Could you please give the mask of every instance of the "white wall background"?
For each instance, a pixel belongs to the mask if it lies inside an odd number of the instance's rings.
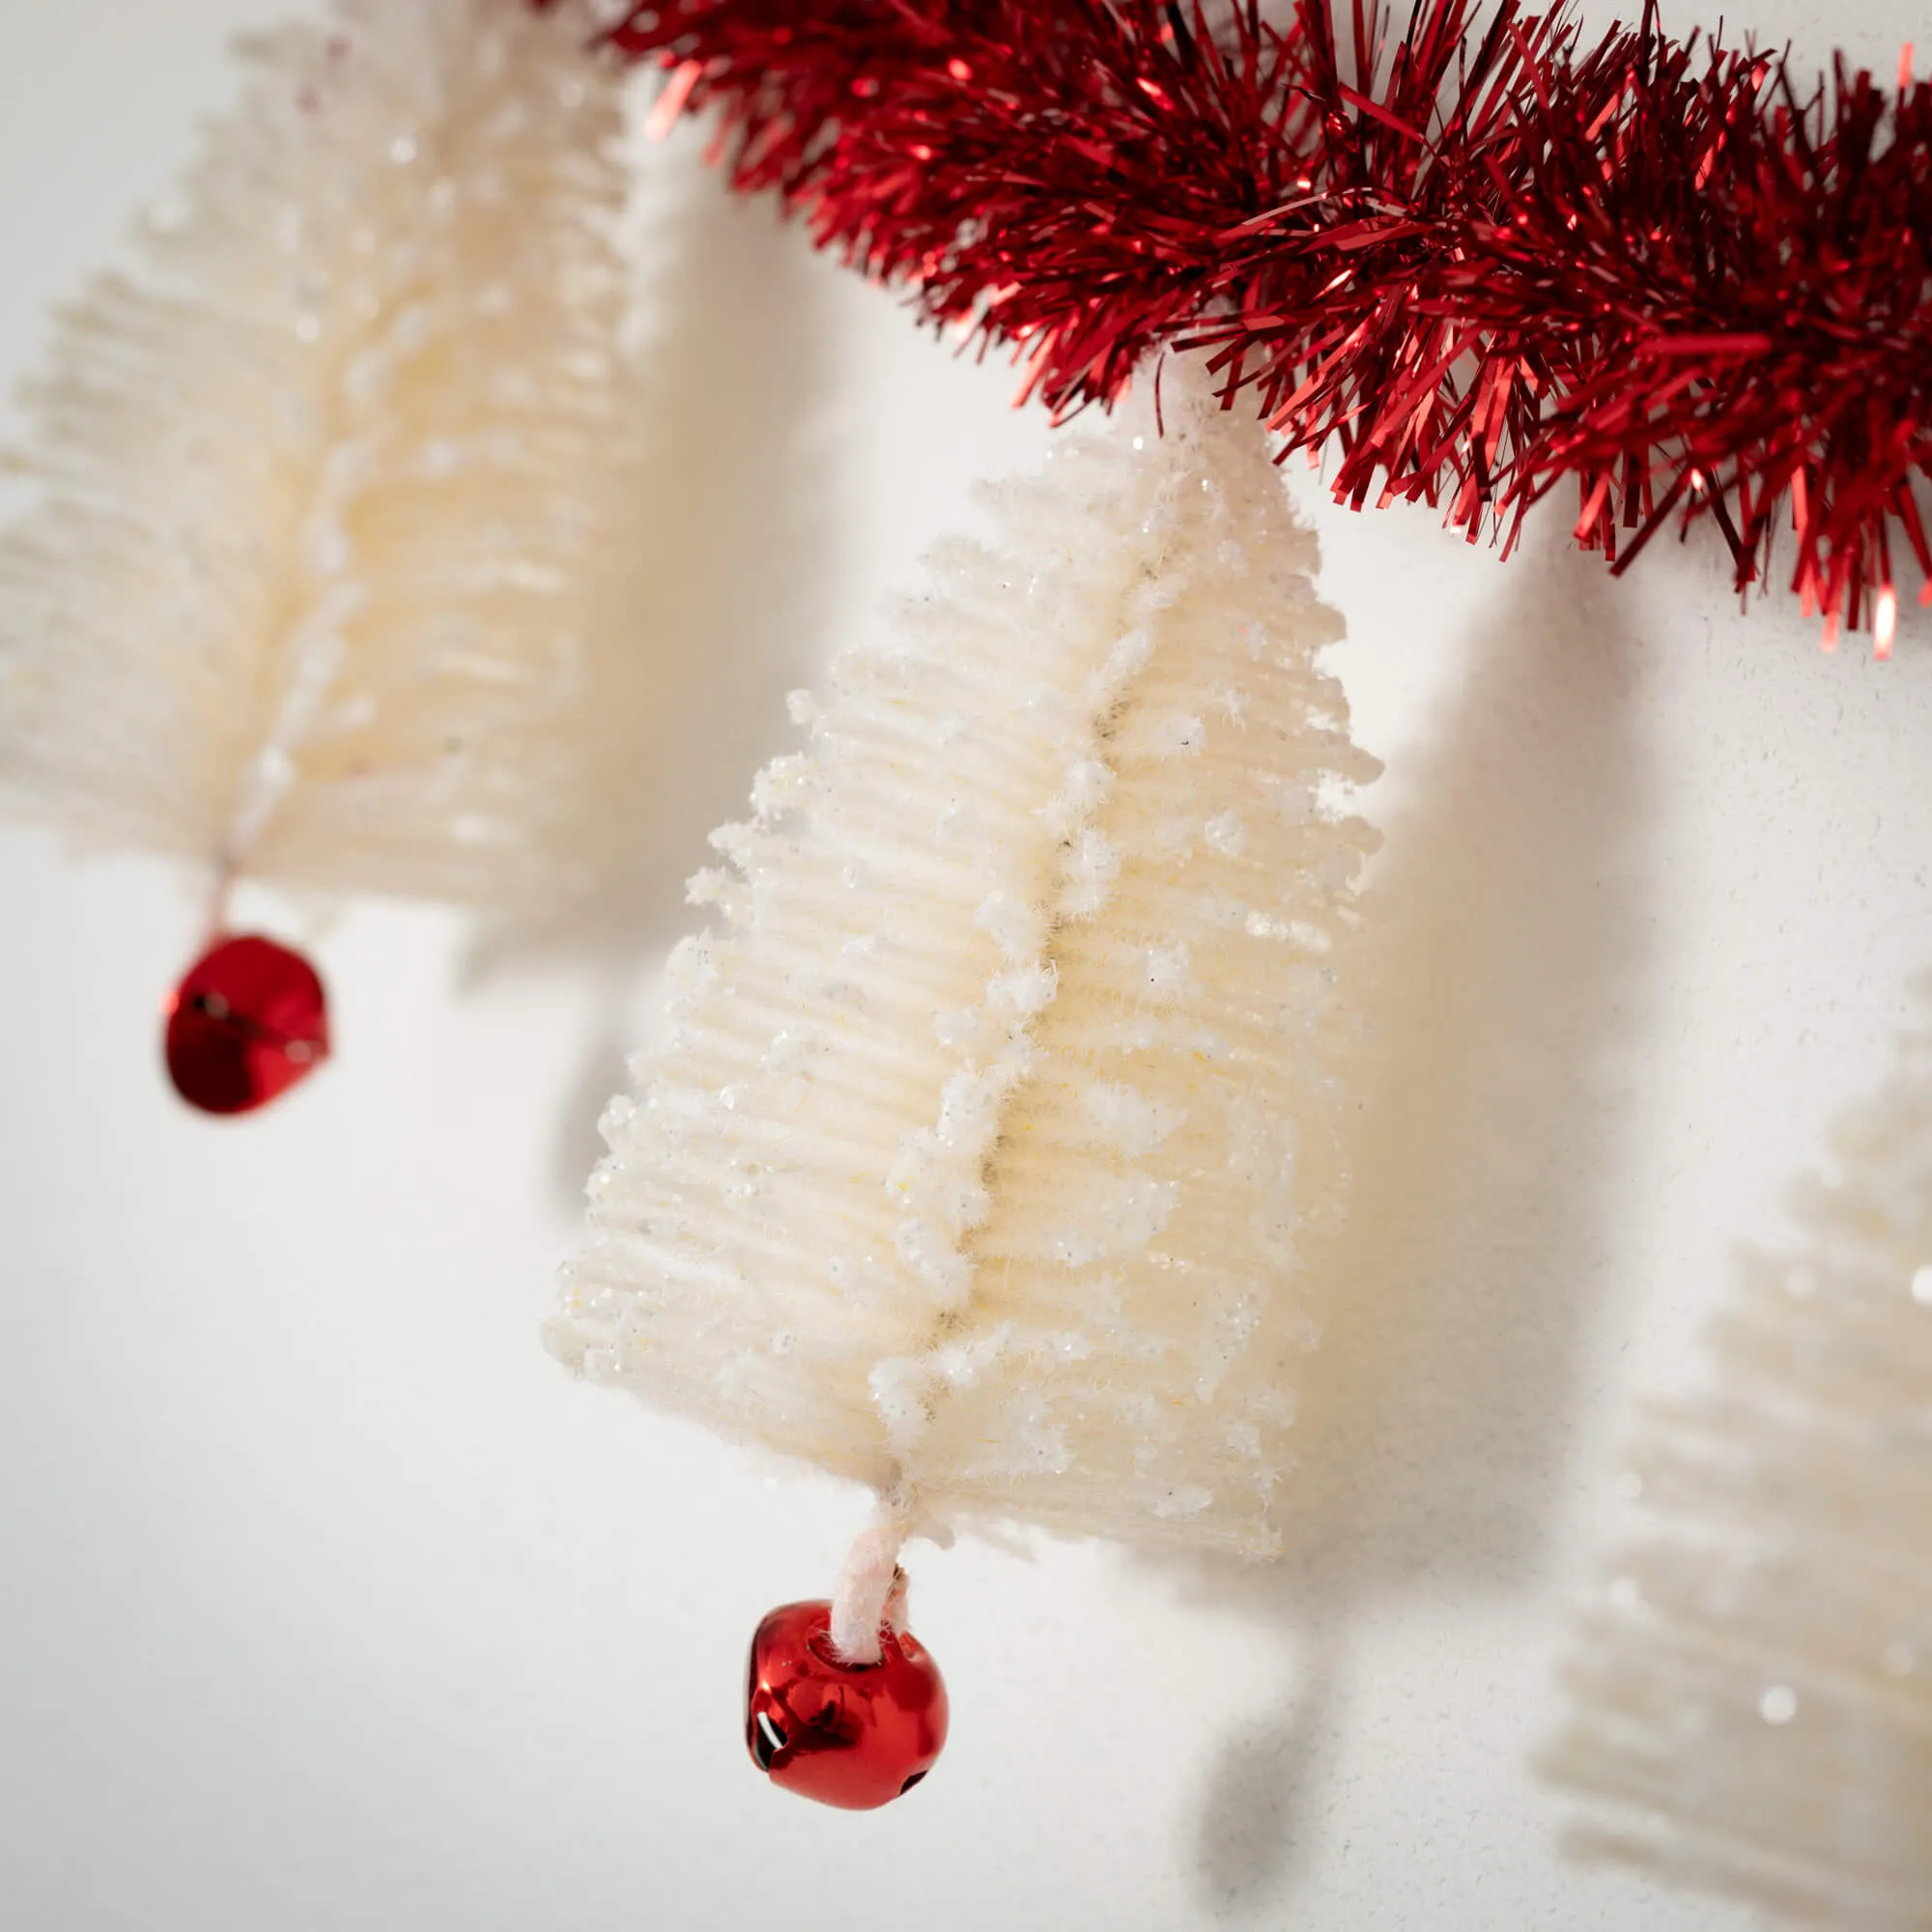
[[[656,747],[662,809],[640,838],[637,892],[598,930],[485,952],[441,914],[356,905],[310,932],[330,977],[340,1058],[288,1104],[240,1127],[188,1117],[156,1076],[155,1001],[197,937],[195,886],[139,862],[71,863],[43,836],[0,836],[0,1923],[28,1932],[295,1932],[295,1928],[980,1928],[1387,1927],[1714,1932],[1747,1922],[1734,1909],[1564,1862],[1529,1757],[1556,1715],[1549,1664],[1605,1531],[1625,1405],[1690,1372],[1699,1323],[1741,1240],[1771,1236],[1834,1109],[1876,1084],[1932,943],[1932,625],[1914,611],[1889,668],[1853,645],[1831,658],[1782,597],[1740,617],[1712,545],[1656,552],[1621,585],[1565,551],[1558,518],[1508,567],[1412,514],[1320,514],[1361,736],[1387,759],[1388,878],[1411,909],[1413,969],[1391,1013],[1410,1074],[1364,1184],[1375,1237],[1317,1366],[1291,1559],[1264,1577],[1175,1570],[1094,1548],[922,1555],[917,1623],[948,1668],[956,1720],[946,1763],[914,1801],[873,1817],[824,1813],[764,1790],[737,1737],[742,1643],[766,1605],[824,1588],[860,1514],[854,1494],[770,1470],[559,1375],[534,1338],[622,1045],[650,1025],[654,962],[686,922],[680,881],[786,730],[781,699],[835,643],[871,625],[923,546],[964,515],[971,479],[1030,459],[1048,432],[1005,408],[1011,373],[962,363],[754,208],[731,206],[684,157],[672,349],[689,373],[694,568],[675,597],[691,640]],[[224,37],[277,14],[276,0],[0,0],[0,375],[29,367],[44,318],[187,153],[194,117],[228,98]],[[1822,57],[1834,36],[1889,76],[1917,9],[1754,1],[1732,21]]]

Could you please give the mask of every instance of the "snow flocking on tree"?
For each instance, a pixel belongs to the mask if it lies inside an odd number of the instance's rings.
[[[1371,832],[1350,797],[1379,768],[1350,740],[1344,696],[1318,661],[1342,627],[1314,593],[1315,539],[1297,523],[1262,434],[1168,371],[1164,435],[1136,411],[1102,438],[1061,442],[1042,476],[991,495],[997,543],[948,545],[888,647],[840,656],[826,699],[792,698],[810,743],[758,776],[751,820],[713,835],[726,863],[691,886],[719,920],[672,954],[670,1031],[602,1122],[611,1151],[592,1179],[592,1234],[547,1332],[554,1353],[586,1376],[878,1491],[882,1521],[856,1551],[838,1604],[840,1647],[859,1655],[877,1624],[902,1537],[977,1518],[1030,1520],[1061,1531],[1266,1553],[1299,1353],[1315,1338],[1295,1300],[1303,1255],[1342,1210],[1334,1063],[1350,1023],[1335,973]]]

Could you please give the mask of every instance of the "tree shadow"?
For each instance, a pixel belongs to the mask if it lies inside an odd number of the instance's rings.
[[[1353,977],[1374,1025],[1349,1087],[1362,1098],[1350,1149],[1353,1186],[1349,1229],[1318,1262],[1306,1304],[1323,1339],[1298,1371],[1297,1465],[1285,1476],[1275,1507],[1287,1547],[1279,1565],[1214,1576],[1214,1596],[1298,1634],[1294,1688],[1286,1705],[1224,1742],[1196,1837],[1200,1885],[1223,1906],[1254,1905],[1288,1883],[1314,1841],[1309,1806],[1347,1695],[1348,1634],[1370,1605],[1406,1592],[1444,1597],[1522,1588],[1544,1545],[1605,1235],[1605,1179],[1618,1154],[1615,1065],[1643,965],[1644,753],[1632,722],[1633,645],[1619,619],[1628,608],[1595,563],[1567,550],[1533,550],[1510,570],[1507,599],[1395,810]]]
[[[636,646],[620,665],[600,669],[598,721],[581,754],[595,763],[589,811],[560,830],[558,859],[583,878],[561,911],[478,927],[465,968],[470,985],[514,969],[565,965],[592,975],[600,1010],[566,1099],[555,1149],[555,1183],[574,1208],[601,1148],[595,1125],[607,1098],[625,1088],[636,991],[687,923],[683,882],[711,858],[706,837],[717,824],[743,815],[753,771],[786,740],[783,693],[813,676],[820,661],[834,520],[823,482],[835,372],[822,266],[771,206],[731,195],[700,161],[696,128],[646,154],[637,246],[643,303],[638,341],[643,385],[634,548],[609,586]]]

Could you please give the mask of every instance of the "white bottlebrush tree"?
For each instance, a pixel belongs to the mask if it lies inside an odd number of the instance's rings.
[[[611,1151],[591,1181],[593,1234],[549,1332],[554,1352],[584,1374],[879,1491],[884,1515],[839,1602],[844,1645],[864,1645],[902,1537],[978,1516],[1261,1553],[1274,1547],[1268,1507],[1293,1416],[1300,1258],[1339,1214],[1336,957],[1372,832],[1350,810],[1350,789],[1378,769],[1350,740],[1343,693],[1318,661],[1341,626],[1314,593],[1315,539],[1296,521],[1260,429],[1168,373],[1164,437],[1144,417],[1058,448],[1043,477],[992,496],[996,544],[947,547],[889,647],[842,655],[824,701],[793,699],[810,745],[758,777],[752,819],[713,835],[726,865],[693,881],[719,923],[673,953],[670,1035],[603,1122]]]
[[[134,273],[103,275],[58,323],[48,368],[29,392],[30,437],[13,465],[36,487],[33,506],[0,542],[0,803],[93,843],[148,848],[288,886],[502,902],[548,895],[560,885],[547,826],[573,809],[574,747],[609,654],[637,646],[607,587],[628,546],[619,483],[629,464],[627,377],[618,353],[627,288],[614,230],[625,195],[620,76],[586,54],[587,16],[574,4],[540,14],[521,0],[341,0],[326,24],[289,28],[243,45],[251,78],[238,113],[211,130],[188,179],[146,217]]]
[[[1548,1769],[1582,1803],[1575,1833],[1584,1850],[1643,1863],[1679,1882],[1748,1899],[1816,1926],[1894,1932],[1932,1924],[1932,1032],[1903,1041],[1899,1070],[1886,1091],[1840,1126],[1828,1167],[1800,1198],[1801,1237],[1788,1253],[1753,1255],[1712,1338],[1710,1376],[1702,1395],[1645,1414],[1622,1483],[1638,1501],[1638,1525],[1597,1591],[1566,1677],[1571,1710]]]

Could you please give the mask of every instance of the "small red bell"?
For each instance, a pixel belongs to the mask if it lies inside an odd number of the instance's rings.
[[[266,1104],[304,1078],[328,1053],[326,997],[319,976],[301,955],[259,935],[222,937],[191,966],[165,1003],[165,1055],[169,1075],[180,1096],[197,1109],[215,1114],[245,1113]]]
[[[871,1664],[845,1662],[831,1646],[831,1604],[819,1601],[787,1605],[768,1614],[759,1625],[752,1645],[747,1708],[747,1740],[752,1758],[776,1785],[828,1805],[853,1809],[877,1808],[903,1794],[924,1777],[944,1747],[948,1725],[948,1698],[941,1674],[923,1645],[888,1624],[880,1628],[881,1660]]]

